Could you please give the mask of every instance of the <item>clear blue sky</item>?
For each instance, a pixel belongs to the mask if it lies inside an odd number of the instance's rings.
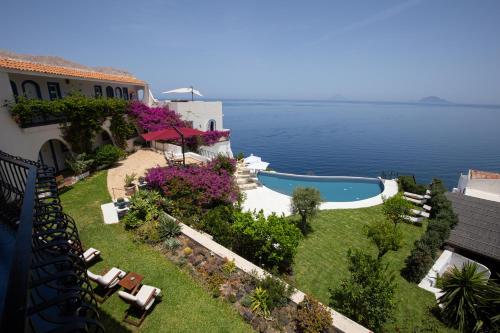
[[[457,102],[500,103],[500,0],[463,1],[454,0],[366,1],[192,1],[108,1],[96,0],[74,1],[36,1],[2,0],[0,48],[22,53],[56,55],[90,66],[107,65],[128,70],[149,83],[156,94],[163,90],[192,85],[198,88],[208,97],[237,98],[279,98],[324,99],[339,95],[352,100],[416,100],[429,95],[435,95]]]

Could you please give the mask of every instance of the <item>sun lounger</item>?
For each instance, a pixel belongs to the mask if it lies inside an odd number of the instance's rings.
[[[403,196],[404,199],[411,202],[416,204],[421,205],[426,204],[424,203],[428,200],[424,199],[418,199],[412,198],[405,196]]]
[[[118,283],[126,274],[126,272],[117,268],[113,267],[106,274],[102,275],[95,274],[88,270],[87,269],[87,274],[90,279],[98,284],[99,287],[105,290],[105,292],[102,298],[97,300],[101,303],[104,302],[107,298],[113,291],[118,284]]]
[[[131,294],[123,291],[119,291],[118,295],[127,302],[131,304],[131,308],[127,311],[125,316],[124,321],[128,323],[136,326],[140,326],[145,318],[146,314],[151,308],[155,301],[156,297],[160,295],[161,291],[160,289],[152,286],[147,285],[143,285],[135,296]],[[142,312],[138,322],[130,320],[129,318],[132,307],[136,307]]]
[[[412,209],[411,208],[411,212],[415,215],[417,215],[427,218],[429,218],[430,214],[424,210]]]
[[[98,258],[99,257],[101,252],[99,250],[92,248],[88,248],[83,254],[83,259],[84,259],[86,263],[88,263]]]
[[[422,208],[430,212],[432,209],[432,207],[428,205],[423,204],[425,205],[421,206],[424,207]]]
[[[403,218],[408,221],[414,223],[420,223],[425,219],[422,217],[416,217],[405,215]]]
[[[419,200],[429,199],[431,198],[430,195],[426,194],[427,195],[421,195],[409,192],[404,192],[404,196],[412,198]]]

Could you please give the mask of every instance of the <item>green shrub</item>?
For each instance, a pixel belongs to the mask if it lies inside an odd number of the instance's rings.
[[[394,275],[388,272],[387,265],[383,265],[381,260],[359,250],[348,250],[348,256],[350,277],[342,281],[340,285],[330,290],[330,305],[345,315],[365,326],[375,331],[381,331],[381,328],[385,322],[392,318],[395,305],[393,299],[395,290]]]
[[[251,303],[251,307],[252,311],[261,314],[265,317],[267,317],[270,315],[270,311],[267,306],[268,299],[268,295],[266,290],[260,287],[257,287],[254,291],[250,297]]]
[[[436,193],[438,194],[433,194],[430,200],[429,199],[429,204],[432,208],[430,216],[433,218],[434,217],[440,212],[445,211],[452,211],[451,203],[446,197],[443,193]]]
[[[134,229],[139,227],[143,224],[152,222],[158,219],[163,208],[166,204],[166,200],[156,191],[143,190],[135,193],[130,199],[130,208],[124,218],[124,222],[126,229]]]
[[[292,294],[293,288],[287,285],[279,279],[271,275],[267,275],[264,279],[258,281],[257,286],[267,291],[267,297],[266,301],[267,307],[271,312],[275,308],[285,306],[288,302],[288,297]]]
[[[150,222],[148,223],[144,223],[135,229],[135,234],[137,239],[142,242],[152,244],[157,243],[161,240],[158,233],[158,229],[155,222]]]
[[[174,219],[170,217],[165,213],[161,212],[158,219],[158,231],[159,237],[161,240],[165,240],[171,238],[177,237],[181,232],[181,228],[178,222]]]
[[[440,236],[440,235],[437,231],[431,230],[428,229],[422,236],[420,240],[421,242],[425,244],[431,249],[434,258],[436,252],[438,251],[441,246],[444,240]]]
[[[94,163],[94,159],[91,158],[91,156],[85,153],[81,153],[83,154],[79,154],[73,158],[66,160],[66,162],[69,166],[72,171],[77,175],[81,174],[89,170]]]
[[[322,201],[321,197],[321,193],[316,189],[311,187],[298,187],[294,189],[291,201],[291,206],[293,214],[299,214],[301,218],[300,228],[303,234],[306,234],[309,228],[307,224],[309,219],[314,216],[317,212]]]
[[[447,220],[437,219],[437,218],[429,221],[427,228],[427,232],[434,232],[438,234],[440,239],[442,243],[443,242],[449,237],[450,231],[450,222]]]
[[[387,219],[395,225],[402,223],[406,221],[404,217],[409,214],[412,205],[409,201],[405,200],[401,194],[398,194],[390,198],[384,200],[382,210]]]
[[[396,251],[400,248],[402,241],[403,236],[400,229],[397,224],[393,224],[386,220],[377,220],[367,225],[367,236],[374,242],[377,247],[378,251],[378,258],[380,258],[386,253],[390,250]]]
[[[434,261],[434,252],[427,244],[422,242],[419,240],[415,242],[415,246],[412,250],[409,256],[405,260],[405,266],[401,273],[404,278],[411,282],[418,283],[427,273],[432,266]]]
[[[95,157],[95,162],[96,166],[102,166],[107,167],[111,166],[121,159],[125,157],[126,155],[125,151],[111,144],[106,144],[97,148],[94,153]]]
[[[224,246],[228,247],[232,247],[234,237],[233,236],[232,224],[234,223],[234,214],[235,210],[232,206],[226,205],[222,205],[208,211],[202,218],[200,222],[200,229],[208,233],[212,236],[214,240]]]
[[[299,242],[302,237],[301,231],[291,222],[284,217],[280,217],[274,214],[271,215],[267,218],[264,217],[263,212],[255,213],[235,211],[235,221],[232,227],[233,229],[234,240],[233,249],[239,254],[258,265],[263,265],[269,268],[277,268],[280,270],[285,270],[291,267]]]
[[[329,311],[316,300],[308,296],[305,296],[304,300],[299,303],[297,310],[296,317],[296,321],[297,331],[301,333],[321,333],[327,331],[332,324],[332,318]]]
[[[406,176],[400,176],[398,179],[399,190],[413,193],[422,195],[426,193],[427,188],[428,187],[422,184],[418,184],[415,182],[415,178],[412,176],[404,175]]]

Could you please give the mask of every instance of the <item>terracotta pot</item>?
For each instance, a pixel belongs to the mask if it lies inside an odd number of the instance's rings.
[[[124,186],[125,192],[125,193],[127,196],[131,196],[132,195],[136,192],[136,188],[135,185],[131,185],[133,186],[125,187]]]

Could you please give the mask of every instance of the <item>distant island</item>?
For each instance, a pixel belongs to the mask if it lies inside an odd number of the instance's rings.
[[[423,98],[418,101],[419,103],[428,104],[452,104],[452,102],[436,96],[429,96]]]

